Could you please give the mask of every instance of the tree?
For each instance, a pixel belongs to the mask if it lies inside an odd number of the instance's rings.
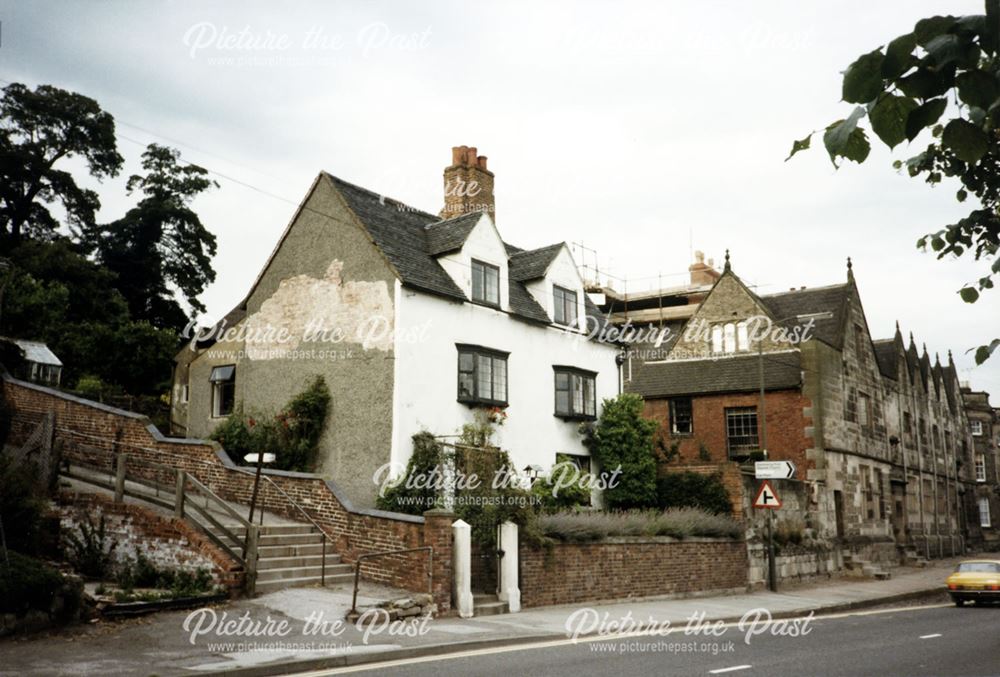
[[[647,508],[656,506],[656,462],[654,454],[654,438],[658,423],[642,416],[643,400],[639,395],[626,393],[603,401],[603,408],[599,421],[587,431],[585,442],[604,470],[609,473],[620,467],[621,473],[617,485],[606,490],[604,496],[607,508],[618,509]]]
[[[124,217],[108,225],[90,229],[88,241],[96,247],[99,260],[118,277],[117,287],[126,298],[132,318],[149,321],[157,326],[179,329],[187,323],[187,316],[175,299],[173,288],[177,288],[191,307],[201,313],[206,309],[197,298],[216,277],[210,261],[217,249],[215,236],[207,230],[189,204],[196,196],[218,184],[207,178],[207,171],[201,167],[182,163],[177,150],[151,143],[144,152],[142,166],[146,174],[130,176],[127,186],[129,194],[138,189],[145,196]]]
[[[985,0],[986,14],[962,17],[936,16],[919,20],[913,30],[856,59],[843,74],[842,99],[858,106],[845,118],[826,126],[822,139],[835,168],[839,158],[861,163],[869,156],[870,144],[862,120],[867,117],[872,132],[891,150],[904,141],[913,142],[928,128],[931,139],[923,151],[907,160],[896,160],[893,166],[913,177],[921,177],[933,187],[949,177],[961,183],[955,198],[964,203],[971,194],[979,201],[979,208],[972,209],[967,216],[917,240],[917,246],[925,251],[928,244],[940,259],[950,255],[960,257],[968,253],[988,264],[985,275],[957,291],[964,302],[974,303],[983,291],[994,287],[993,277],[1000,271],[1000,120],[1000,0]],[[975,349],[976,364],[984,363],[1000,345],[999,337]],[[789,158],[809,147],[814,132],[794,142]]]
[[[93,99],[47,85],[40,85],[33,92],[18,82],[5,87],[0,102],[0,242],[5,250],[17,244],[27,235],[37,239],[49,239],[57,232],[59,223],[49,210],[50,204],[59,203],[64,210],[70,227],[80,230],[91,228],[100,203],[97,194],[92,190],[80,188],[71,174],[56,168],[58,161],[78,156],[86,161],[91,175],[99,179],[116,176],[124,160],[117,151],[114,120]]]

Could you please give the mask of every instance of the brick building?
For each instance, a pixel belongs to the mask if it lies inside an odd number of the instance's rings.
[[[661,422],[660,450],[671,466],[747,463],[767,453],[770,460],[792,460],[798,469],[794,480],[806,488],[809,499],[800,519],[816,537],[864,549],[872,558],[889,563],[898,559],[900,549],[926,557],[948,556],[982,540],[972,525],[972,496],[986,489],[976,485],[972,437],[957,373],[949,355],[947,365],[904,341],[898,327],[892,339],[872,340],[850,261],[845,283],[760,296],[747,287],[733,271],[728,254],[722,274],[684,322],[674,322],[667,338],[660,337],[661,358],[639,343],[623,367],[625,389],[645,396],[648,414]]]

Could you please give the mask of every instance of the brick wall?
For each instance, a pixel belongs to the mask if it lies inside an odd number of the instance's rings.
[[[253,473],[239,471],[216,442],[163,437],[146,417],[5,377],[3,385],[15,419],[11,442],[18,443],[17,432],[29,429],[46,411],[55,413],[55,440],[61,444],[64,458],[111,468],[116,452],[129,454],[129,472],[164,482],[161,471],[155,464],[169,466],[194,476],[223,498],[249,505],[253,482]],[[327,534],[332,549],[350,563],[363,553],[434,545],[435,568],[444,576],[451,571],[438,563],[452,561],[450,537],[444,538],[438,518],[427,523],[424,517],[355,508],[333,483],[313,474],[278,471],[264,471],[281,491],[262,481],[258,505],[292,519],[306,521],[281,492],[291,497]],[[414,591],[427,591],[427,553],[421,552],[376,558],[362,563],[362,575],[365,579]],[[446,581],[434,577],[435,599],[443,612],[450,608],[451,575]]]
[[[716,395],[692,396],[693,431],[691,435],[675,436],[670,435],[669,399],[650,399],[645,402],[645,415],[659,422],[663,446],[669,450],[676,442],[679,456],[670,463],[671,467],[681,465],[720,464],[728,461],[725,409],[731,407],[758,407],[759,395],[755,393],[733,393]],[[766,392],[765,400],[767,432],[766,441],[770,460],[790,460],[797,466],[797,478],[805,480],[808,467],[806,452],[812,445],[812,438],[806,435],[806,428],[811,425],[811,419],[804,414],[810,405],[809,400],[796,390]]]
[[[77,532],[85,514],[89,515],[91,521],[96,527],[103,514],[108,539],[117,543],[112,553],[116,561],[134,560],[139,552],[160,569],[176,569],[193,573],[202,568],[209,569],[216,583],[224,586],[234,593],[243,587],[243,568],[227,555],[198,530],[184,520],[162,516],[150,509],[139,505],[113,502],[113,498],[99,494],[85,494],[61,491],[58,498],[61,529]]]
[[[522,606],[527,607],[672,595],[681,596],[724,591],[745,591],[748,583],[747,547],[743,540],[691,539],[680,541],[664,537],[652,538],[621,538],[599,543],[556,544],[548,548],[535,548],[522,544],[519,551],[521,576],[520,587]]]

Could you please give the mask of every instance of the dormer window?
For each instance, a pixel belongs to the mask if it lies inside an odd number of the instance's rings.
[[[477,303],[494,306],[500,306],[499,286],[500,272],[499,267],[472,259],[472,300]]]
[[[554,284],[553,289],[554,313],[554,322],[566,326],[576,326],[578,318],[577,311],[577,293]]]

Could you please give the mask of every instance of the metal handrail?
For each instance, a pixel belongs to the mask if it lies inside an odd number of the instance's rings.
[[[432,546],[424,546],[420,547],[383,551],[361,554],[356,560],[351,612],[353,614],[357,613],[356,607],[360,573],[362,560],[377,557],[410,552],[428,551],[428,592],[433,596],[433,554],[434,550]]]
[[[271,478],[266,475],[262,474],[261,477],[266,480],[268,484],[280,493],[293,506],[304,516],[309,523],[320,532],[321,536],[322,549],[321,562],[321,585],[325,587],[326,548],[327,540],[327,534],[311,516],[290,496],[275,483]],[[246,474],[253,474],[252,471],[236,468],[236,471]],[[261,520],[263,520],[263,509],[261,509]]]

